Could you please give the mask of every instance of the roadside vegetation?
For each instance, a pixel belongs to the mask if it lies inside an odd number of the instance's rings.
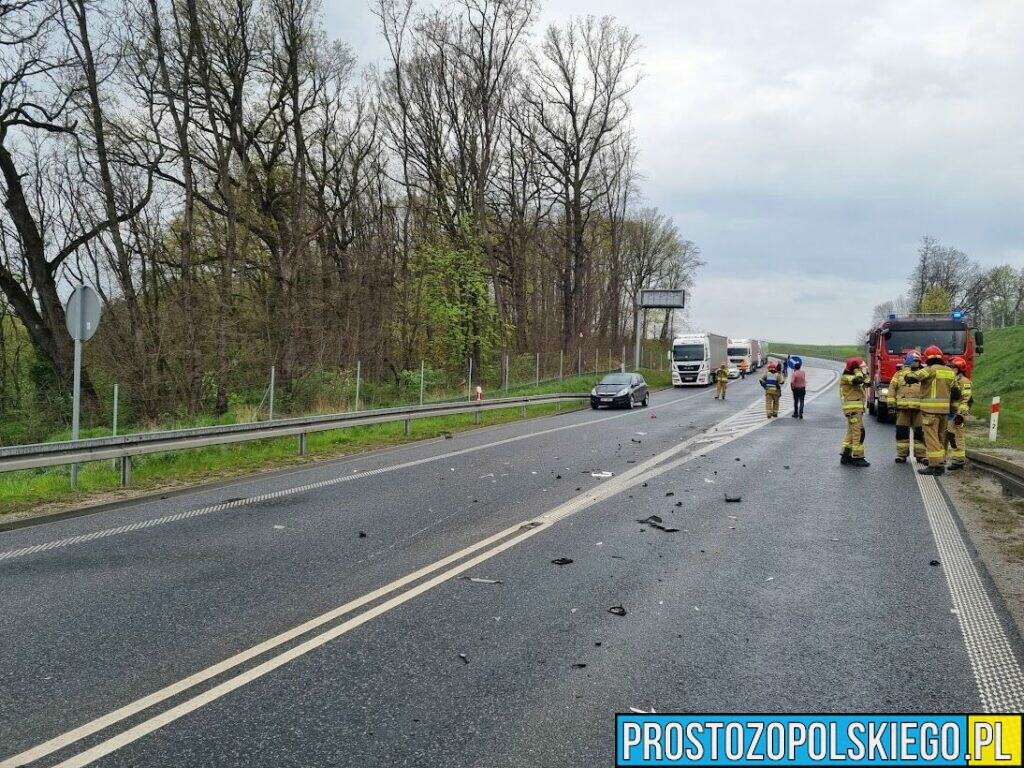
[[[772,354],[794,354],[806,357],[813,357],[837,361],[842,361],[853,355],[864,355],[864,348],[852,345],[827,345],[797,344],[786,342],[769,342],[769,349]]]
[[[974,389],[974,405],[971,413],[976,418],[969,429],[969,443],[979,448],[996,447],[1024,449],[1024,376],[1022,372],[1024,357],[1024,326],[987,330],[985,336],[985,352],[977,357],[972,381]],[[994,444],[988,440],[988,426],[991,401],[995,395],[1001,398],[998,439]]]
[[[80,465],[79,492],[71,491],[67,466],[0,474],[0,521],[4,515],[34,511],[52,511],[69,506],[78,506],[160,490],[176,488],[311,462],[320,459],[348,455],[473,429],[474,417],[470,413],[412,421],[412,436],[405,436],[402,422],[349,428],[308,435],[307,456],[299,458],[295,438],[284,438],[137,457],[132,461],[132,488],[120,489],[117,468],[109,460]],[[587,393],[601,376],[590,375],[556,380],[518,388],[509,395],[545,394],[559,392]],[[481,427],[519,420],[520,407],[481,413]],[[653,390],[670,385],[670,374],[666,371],[640,369]],[[528,417],[548,416],[556,412],[556,406],[546,405],[528,408]],[[562,404],[562,412],[590,406],[585,400],[578,405]],[[93,429],[89,436],[109,435],[109,430]]]

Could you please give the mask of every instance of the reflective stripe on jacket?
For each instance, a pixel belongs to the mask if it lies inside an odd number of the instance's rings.
[[[867,384],[867,379],[862,371],[858,371],[852,374],[841,375],[839,391],[843,411],[847,414],[862,412],[866,401],[865,385]]]
[[[955,380],[955,372],[945,365],[936,363],[928,366],[914,373],[921,386],[920,409],[923,413],[949,415],[951,406],[951,395]]]
[[[920,384],[906,381],[906,377],[914,373],[913,369],[903,366],[894,376],[890,383],[887,401],[888,407],[900,410],[915,410],[920,408]]]
[[[760,379],[763,387],[767,390],[775,390],[781,392],[782,387],[781,384],[781,380],[777,373],[764,373]]]
[[[970,414],[970,407],[973,399],[972,386],[971,380],[962,374],[958,374],[956,378],[956,385],[960,391],[960,398],[958,403],[954,403],[954,409],[950,412],[966,417]]]

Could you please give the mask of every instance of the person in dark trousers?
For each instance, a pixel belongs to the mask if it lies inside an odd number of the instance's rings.
[[[790,378],[790,385],[793,393],[794,411],[791,417],[796,418],[803,419],[805,397],[806,395],[806,374],[802,369],[802,364],[796,361],[793,365],[793,372]]]

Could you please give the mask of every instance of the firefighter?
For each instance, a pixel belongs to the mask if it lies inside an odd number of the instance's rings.
[[[950,471],[963,470],[966,464],[966,450],[964,428],[964,423],[970,412],[970,408],[973,404],[972,381],[966,376],[967,362],[961,357],[956,357],[950,362],[956,373],[955,384],[953,392],[954,396],[951,408],[953,419],[949,427],[948,438],[951,459],[949,467]]]
[[[907,355],[900,370],[894,375],[889,385],[887,402],[889,409],[896,413],[896,463],[905,463],[909,457],[911,429],[914,435],[914,456],[920,462],[925,461],[925,451],[919,406],[920,384],[907,382],[906,376],[921,368],[921,354],[915,350],[911,350]]]
[[[778,364],[772,361],[768,366],[767,372],[762,375],[759,382],[761,386],[765,391],[765,397],[766,415],[769,419],[778,417],[779,404],[782,388],[782,381],[778,371]]]
[[[716,372],[715,377],[716,386],[715,393],[715,399],[725,400],[728,385],[729,373],[727,364],[723,362]]]
[[[863,369],[864,361],[861,357],[851,357],[846,361],[839,389],[842,408],[847,421],[847,431],[842,445],[841,464],[858,467],[869,467],[870,463],[864,458],[864,438],[863,415],[866,404],[866,388],[869,383],[869,378]]]
[[[920,382],[920,406],[922,426],[928,464],[927,468],[919,470],[919,474],[939,476],[945,473],[947,421],[950,411],[953,390],[955,385],[955,372],[944,364],[943,353],[939,347],[934,345],[927,348],[923,355],[926,365],[918,371],[913,371],[904,378],[911,383]]]

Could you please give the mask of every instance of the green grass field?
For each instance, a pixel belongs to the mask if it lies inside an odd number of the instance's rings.
[[[975,419],[969,430],[969,443],[976,447],[1003,447],[1024,449],[1024,326],[985,331],[985,352],[976,358],[973,377],[974,405],[972,411]],[[988,428],[991,400],[993,396],[1001,396],[1001,406],[998,441],[992,444],[988,439]]]
[[[307,439],[307,457],[298,457],[296,438],[283,438],[136,457],[132,464],[132,493],[185,486],[301,464],[321,458],[358,453],[475,428],[473,414],[460,414],[412,421],[412,436],[405,436],[403,422],[348,428],[312,434]],[[44,505],[49,509],[93,503],[120,495],[119,476],[111,461],[86,463],[80,466],[78,492],[71,491],[67,466],[0,474],[0,519],[6,514],[28,511]],[[600,377],[584,376],[543,383],[538,386],[518,389],[515,395],[589,391]],[[481,413],[481,427],[519,420],[520,407]],[[652,389],[670,386],[670,374],[666,371],[642,370]],[[555,405],[529,407],[528,416],[535,417],[556,413]],[[589,406],[585,401],[579,405],[563,404],[562,410]]]
[[[769,342],[769,350],[771,354],[794,354],[806,357],[814,357],[831,360],[842,361],[852,356],[865,354],[864,348],[852,345],[821,345],[799,344],[784,342]]]

